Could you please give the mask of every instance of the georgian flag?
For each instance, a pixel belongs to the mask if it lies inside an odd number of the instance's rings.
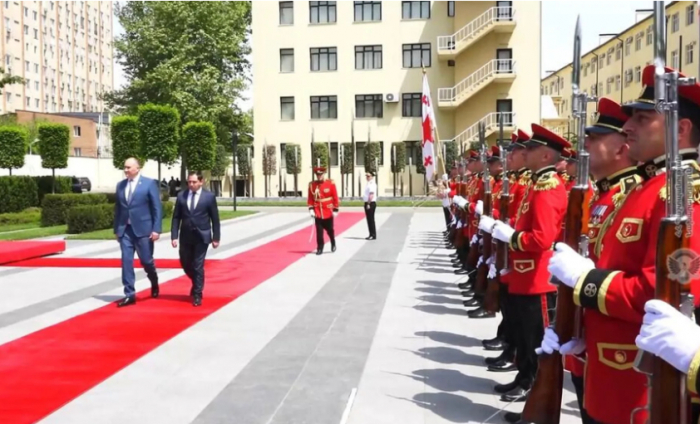
[[[426,179],[431,181],[435,170],[435,165],[436,161],[435,157],[434,138],[435,118],[428,80],[426,72],[423,75],[423,84],[421,101],[422,105],[422,153],[423,163],[425,170]]]

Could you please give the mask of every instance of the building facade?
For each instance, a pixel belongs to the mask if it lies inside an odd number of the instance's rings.
[[[643,68],[653,63],[653,18],[650,14],[638,22],[583,55],[581,63],[581,89],[590,95],[599,97],[606,97],[619,103],[624,103],[637,99],[642,90],[641,77]],[[666,8],[667,24],[667,50],[666,65],[682,71],[685,75],[698,77],[700,61],[694,57],[698,55],[698,46],[699,32],[697,3],[693,1],[669,2]],[[557,118],[543,119],[543,124],[562,135],[572,131],[574,124],[571,118],[572,74],[572,66],[571,62],[541,80],[541,94],[551,98],[559,114]],[[593,119],[596,107],[591,104],[588,109],[588,124]]]
[[[423,67],[429,80],[440,141],[456,140],[461,149],[467,149],[478,137],[477,122],[484,121],[489,142],[497,140],[499,113],[503,116],[506,138],[516,126],[528,128],[532,122],[540,123],[540,82],[541,6],[539,2],[364,1],[346,2],[253,2],[253,85],[255,149],[253,165],[256,197],[263,197],[265,192],[262,157],[263,146],[276,146],[277,174],[270,178],[268,194],[273,197],[293,190],[294,176],[286,174],[285,151],[287,144],[297,144],[302,151],[301,173],[297,178],[297,190],[305,194],[306,186],[312,177],[311,141],[329,143],[331,164],[329,174],[346,196],[360,196],[364,187],[364,147],[368,141],[381,143],[378,177],[380,196],[393,196],[394,180],[391,170],[391,144],[397,142],[407,143],[406,170],[396,178],[405,196],[424,194],[424,176],[416,173],[416,161],[421,161],[421,99]],[[351,142],[354,133],[355,177],[341,182],[339,164],[343,153],[342,144]]]
[[[0,55],[6,73],[23,77],[27,84],[16,84],[5,86],[0,104],[0,114],[23,110],[47,113],[74,112],[95,112],[103,110],[103,103],[100,99],[101,93],[111,91],[114,85],[113,62],[113,2],[83,1],[6,1],[0,3]]]

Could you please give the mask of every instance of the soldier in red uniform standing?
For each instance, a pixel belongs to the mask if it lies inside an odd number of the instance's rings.
[[[334,217],[338,215],[339,201],[335,184],[332,180],[325,179],[326,167],[317,167],[313,169],[317,179],[309,183],[307,204],[309,208],[309,213],[315,220],[317,248],[316,254],[321,256],[324,246],[324,230],[329,236],[331,243],[331,251],[335,253],[336,247],[334,229]]]
[[[539,345],[545,330],[549,323],[554,305],[556,287],[549,282],[550,276],[547,270],[547,265],[553,253],[551,248],[560,233],[567,206],[567,195],[563,181],[556,171],[555,165],[559,162],[562,150],[572,146],[567,140],[539,125],[532,124],[533,136],[526,143],[526,166],[533,171],[532,184],[525,195],[518,211],[514,228],[498,220],[494,225],[484,217],[480,228],[486,231],[491,230],[494,238],[509,243],[511,250],[509,257],[509,267],[514,275],[508,281],[510,311],[516,324],[515,329],[518,373],[514,381],[508,384],[500,384],[495,387],[496,391],[503,394],[501,400],[506,402],[525,401],[536,376],[538,361],[535,349]]]
[[[571,188],[576,184],[577,166],[578,160],[576,151],[572,149],[565,149],[562,156],[566,161],[565,174],[566,178],[565,178],[567,192],[571,191]]]
[[[642,79],[645,88],[639,100],[622,108],[630,117],[623,128],[627,136],[630,158],[639,163],[643,182],[630,189],[628,194],[600,229],[596,244],[597,264],[583,257],[566,245],[559,242],[547,269],[563,283],[573,288],[575,303],[584,308],[585,336],[583,341],[573,340],[571,344],[583,344],[588,353],[585,373],[584,396],[584,407],[594,422],[610,424],[627,423],[644,424],[649,416],[642,408],[633,414],[634,410],[647,404],[646,376],[633,370],[633,365],[638,349],[634,341],[640,331],[646,302],[654,297],[657,236],[661,220],[666,216],[665,139],[665,116],[655,111],[654,92],[654,65],[644,68]],[[692,167],[695,187],[691,197],[694,201],[692,212],[695,232],[700,231],[700,169],[697,162],[700,137],[700,85],[678,87],[679,103],[678,146],[683,162]],[[542,342],[551,349],[560,350],[557,334],[550,333]],[[697,255],[700,250],[700,237],[692,237],[688,248]],[[700,279],[690,282],[692,292],[698,301]]]

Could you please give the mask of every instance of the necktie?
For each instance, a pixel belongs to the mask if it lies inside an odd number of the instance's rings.
[[[190,211],[194,211],[195,206],[195,202],[196,192],[191,192],[190,207]]]
[[[132,193],[132,184],[133,180],[129,179],[127,185],[128,185],[127,194],[127,203],[129,203],[131,199]]]

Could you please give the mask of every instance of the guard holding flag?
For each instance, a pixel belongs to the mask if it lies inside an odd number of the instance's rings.
[[[339,205],[339,200],[336,187],[333,181],[325,179],[326,167],[315,167],[314,172],[317,179],[309,183],[308,197],[307,203],[311,217],[315,219],[315,226],[317,246],[316,255],[321,255],[324,247],[324,237],[323,230],[327,233],[331,242],[331,251],[335,253],[336,247],[334,229],[334,217],[337,216]]]

